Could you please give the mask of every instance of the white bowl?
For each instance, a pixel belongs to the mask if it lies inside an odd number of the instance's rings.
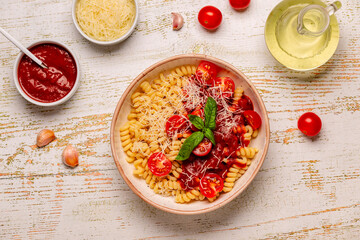
[[[128,32],[123,35],[117,39],[109,41],[100,41],[92,38],[83,32],[83,31],[79,25],[76,16],[76,4],[78,0],[73,0],[72,12],[72,16],[73,22],[76,28],[81,35],[88,40],[96,44],[105,46],[112,45],[119,43],[127,39],[132,33],[134,31],[138,21],[139,16],[138,1],[139,0],[134,0],[136,10],[135,17],[134,21],[131,27],[128,31]]]
[[[130,188],[141,198],[148,203],[162,210],[173,213],[187,215],[203,213],[212,211],[228,203],[241,193],[251,182],[259,170],[266,156],[270,139],[269,121],[264,104],[259,94],[249,79],[241,72],[229,63],[213,57],[197,54],[185,54],[168,58],[149,67],[137,76],[123,94],[118,103],[113,116],[110,133],[111,147],[114,160],[121,175]],[[245,89],[245,94],[250,97],[253,102],[255,110],[258,112],[262,119],[262,126],[257,137],[251,141],[251,146],[257,147],[259,151],[253,161],[249,168],[241,178],[237,180],[233,189],[227,193],[221,193],[219,197],[213,202],[203,201],[194,201],[190,203],[184,204],[175,203],[175,198],[155,194],[153,190],[149,188],[145,181],[133,175],[134,166],[125,160],[126,155],[121,145],[120,134],[119,128],[127,122],[127,116],[130,111],[131,107],[130,103],[132,94],[144,80],[149,80],[157,78],[161,72],[167,73],[176,67],[184,65],[198,65],[202,60],[211,61],[223,69],[219,73],[220,76],[228,76],[232,78],[237,86],[241,86]]]
[[[51,44],[58,45],[64,48],[65,49],[71,54],[74,59],[76,66],[77,70],[77,74],[74,86],[71,90],[66,96],[59,100],[54,102],[46,103],[37,101],[28,96],[23,90],[18,80],[18,69],[20,61],[24,55],[24,53],[20,52],[17,57],[15,61],[13,72],[13,77],[15,84],[16,87],[19,93],[28,101],[36,105],[43,106],[54,106],[59,105],[67,101],[74,95],[78,88],[80,84],[80,65],[78,60],[74,52],[68,47],[62,43],[52,40],[46,40],[46,39],[34,43],[28,46],[27,48],[29,49],[35,46],[42,44]]]

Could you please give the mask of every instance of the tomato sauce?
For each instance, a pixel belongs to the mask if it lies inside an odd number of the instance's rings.
[[[242,147],[246,147],[250,144],[250,139],[243,136],[248,132],[246,125],[250,125],[254,130],[261,126],[261,118],[254,110],[254,106],[252,100],[247,96],[242,93],[240,97],[235,98],[235,82],[229,77],[217,77],[218,67],[210,62],[202,61],[196,70],[195,77],[190,78],[188,86],[183,89],[184,96],[183,105],[187,115],[190,114],[207,119],[204,112],[210,96],[216,103],[217,111],[215,119],[216,127],[213,131],[214,140],[216,144],[206,151],[203,144],[204,140],[193,150],[189,158],[182,162],[182,171],[180,175],[177,179],[183,189],[187,191],[199,187],[205,197],[208,192],[212,197],[213,193],[208,189],[207,184],[203,184],[207,178],[211,178],[214,185],[217,181],[214,176],[223,179],[218,187],[222,188],[230,168],[235,164],[240,168],[246,168],[248,163],[241,163],[238,159],[237,153]],[[194,126],[189,128],[194,132],[199,130]],[[197,151],[199,146],[204,148],[202,151]],[[210,110],[215,105],[209,105]]]
[[[189,159],[184,161],[182,165],[182,172],[179,177],[178,180],[182,188],[187,191],[195,188],[200,185],[200,180],[208,173],[217,173],[224,181],[229,170],[235,162],[239,168],[244,168],[248,165],[237,163],[236,158],[236,150],[242,147],[247,147],[250,142],[244,139],[243,135],[236,134],[228,130],[221,121],[217,115],[217,126],[214,132],[215,141],[217,146],[213,146],[210,153],[203,157],[199,157],[192,154]],[[242,109],[247,109],[254,108],[251,99],[245,95],[241,98],[244,99]],[[238,123],[244,125],[248,124],[246,120],[241,114],[233,114],[232,119]]]
[[[40,44],[29,49],[33,54],[46,64],[48,68],[46,69],[39,66],[28,57],[24,55],[19,64],[18,71],[18,77],[19,83],[23,91],[31,98],[37,101],[47,103],[58,101],[66,96],[74,86],[77,76],[77,69],[75,61],[72,55],[67,50],[60,46],[53,44]]]
[[[193,155],[187,160],[184,161],[182,165],[182,172],[179,177],[178,180],[181,186],[184,190],[190,190],[198,187],[200,183],[200,179],[208,173],[215,173],[219,175],[223,179],[225,179],[228,171],[235,162],[236,164],[236,158],[228,154],[228,151],[224,151],[224,147],[222,147],[226,145],[223,141],[222,143],[217,143],[215,148],[213,148],[211,152],[207,156],[203,157],[197,157]],[[241,168],[245,168],[247,164],[243,165],[239,164],[238,166]]]

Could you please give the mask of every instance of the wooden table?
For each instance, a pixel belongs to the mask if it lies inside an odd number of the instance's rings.
[[[140,0],[140,21],[135,31],[127,41],[113,47],[102,47],[91,44],[76,31],[71,18],[72,1],[34,0],[2,0],[0,7],[1,26],[26,45],[43,38],[59,40],[70,46],[76,53],[81,63],[82,77],[80,88],[70,101],[56,108],[43,108],[30,104],[20,96],[15,87],[12,76],[14,60],[19,51],[0,35],[0,71],[1,75],[0,92],[0,238],[5,239],[256,239],[281,239],[358,239],[360,234],[360,62],[360,0],[343,1],[343,9],[337,13],[341,31],[340,45],[334,57],[325,65],[313,71],[302,73],[288,70],[275,61],[266,48],[263,34],[265,21],[271,10],[280,0],[253,0],[249,9],[244,12],[233,11],[227,1],[184,1]],[[232,63],[251,79],[261,94],[269,113],[271,128],[271,141],[266,161],[252,184],[232,202],[219,210],[198,216],[179,216],[160,211],[147,204],[132,192],[120,176],[111,155],[109,133],[112,114],[120,97],[133,78],[148,66],[160,60],[180,53],[205,53]],[[197,11],[208,3],[219,7],[223,14],[223,23],[216,33],[207,32],[197,22]],[[297,128],[297,118],[306,111],[313,111],[321,117],[323,124],[321,134],[313,139],[306,138]],[[81,165],[74,169],[66,168],[61,161],[61,153],[67,144],[75,145],[81,152]],[[37,133],[44,128],[54,129],[58,140],[39,150],[34,146]],[[185,25],[179,32],[172,31],[170,12],[181,12],[185,18]]]

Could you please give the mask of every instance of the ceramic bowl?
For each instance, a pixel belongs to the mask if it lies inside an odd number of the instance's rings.
[[[149,67],[137,76],[123,94],[118,103],[113,116],[111,127],[111,147],[114,160],[119,171],[125,181],[132,190],[136,194],[145,201],[157,208],[171,213],[188,215],[209,212],[223,206],[231,201],[247,188],[258,172],[264,160],[268,150],[270,133],[269,130],[269,123],[266,108],[257,90],[248,78],[236,68],[230,64],[222,60],[210,56],[195,54],[187,54],[171,57],[159,62]],[[231,77],[237,86],[242,86],[246,95],[252,99],[255,109],[262,118],[262,126],[260,129],[258,137],[252,140],[250,146],[258,147],[259,151],[253,161],[249,168],[241,178],[237,180],[233,190],[227,193],[222,193],[215,201],[211,203],[206,200],[202,201],[195,201],[185,204],[176,203],[174,197],[167,197],[156,194],[148,186],[143,179],[139,179],[133,175],[134,166],[125,160],[125,154],[121,145],[119,129],[127,122],[127,116],[131,109],[130,98],[132,94],[144,80],[149,80],[157,78],[160,73],[172,70],[176,67],[184,65],[198,65],[202,60],[211,61],[223,69],[217,74]]]
[[[76,4],[79,0],[73,0],[72,12],[72,16],[73,22],[75,26],[78,31],[84,38],[93,43],[100,45],[107,46],[114,45],[123,41],[127,39],[132,33],[134,31],[138,21],[139,17],[139,7],[138,0],[134,0],[136,11],[135,15],[135,19],[131,27],[128,31],[127,33],[116,39],[109,41],[100,41],[93,38],[89,36],[85,33],[83,31],[79,25],[76,16]]]
[[[70,53],[75,61],[77,70],[77,74],[75,83],[73,87],[69,93],[64,97],[58,101],[46,103],[37,101],[27,95],[22,88],[18,80],[18,70],[19,64],[21,60],[24,55],[21,51],[15,61],[13,72],[13,77],[15,84],[16,87],[19,93],[28,101],[36,105],[47,107],[56,106],[66,102],[67,101],[74,95],[78,88],[80,84],[81,73],[80,70],[80,65],[78,60],[75,54],[69,47],[62,43],[54,40],[42,40],[32,44],[27,47],[29,49],[35,46],[42,44],[53,44],[62,47]]]

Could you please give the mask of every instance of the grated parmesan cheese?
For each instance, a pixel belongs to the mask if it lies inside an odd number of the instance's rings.
[[[127,33],[133,24],[135,19],[136,9],[134,0],[78,0],[76,7],[76,17],[79,25],[85,34],[96,40],[103,41],[110,41],[118,38]]]

